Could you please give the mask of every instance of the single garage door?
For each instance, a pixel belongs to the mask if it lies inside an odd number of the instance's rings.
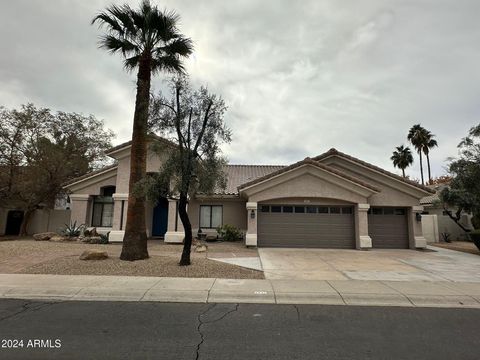
[[[259,207],[258,226],[258,247],[297,247],[320,248],[339,248],[350,249],[355,248],[355,240],[353,207],[349,206],[275,205],[262,205]]]
[[[373,207],[369,209],[368,218],[369,234],[372,239],[372,248],[409,248],[408,231],[407,212],[405,208],[383,207]]]

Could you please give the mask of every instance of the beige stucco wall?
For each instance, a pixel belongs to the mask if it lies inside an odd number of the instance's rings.
[[[32,235],[32,234],[50,231],[53,232],[57,232],[62,229],[65,225],[70,223],[71,211],[66,210],[39,209],[34,211],[30,219],[29,225],[27,227],[27,234]],[[5,233],[8,211],[13,209],[0,208],[0,235],[4,235]]]
[[[325,160],[324,163],[352,176],[364,181],[380,189],[379,193],[371,195],[367,203],[373,206],[401,206],[406,207],[419,205],[419,199],[429,194],[418,189],[382,174],[379,174],[369,169],[339,157],[333,157]]]
[[[341,180],[324,172],[313,170],[293,171],[290,173],[259,185],[254,188],[245,190],[249,202],[263,202],[280,198],[303,198],[307,194],[311,198],[335,199],[353,203],[363,203],[367,202],[366,194],[369,190],[365,190],[365,194],[358,194],[358,193],[348,189],[356,186]],[[338,185],[343,183],[343,186]]]
[[[239,199],[224,199],[220,200],[214,199],[192,199],[188,205],[188,212],[192,225],[192,229],[195,235],[198,231],[199,227],[199,213],[200,205],[223,205],[223,224],[229,224],[234,226],[245,232],[247,228],[247,218],[246,201]]]
[[[76,194],[100,195],[100,191],[102,187],[109,186],[116,186],[117,180],[116,182],[117,176],[114,171],[111,177],[108,178],[100,181],[95,181],[93,177],[89,184],[81,187],[79,186],[73,189],[72,191]]]
[[[469,236],[447,215],[443,215],[443,208],[430,207],[424,209],[431,215],[437,215],[438,229],[440,239],[442,238],[440,233],[447,233],[451,234],[450,239],[453,240],[466,240]],[[469,221],[467,220],[468,216],[466,213],[463,223],[464,225],[468,226]]]
[[[291,198],[280,198],[262,201],[258,203],[259,205],[264,204],[285,204],[310,205],[308,204],[317,205],[352,205],[353,203],[344,200],[324,198],[302,197],[293,197]]]

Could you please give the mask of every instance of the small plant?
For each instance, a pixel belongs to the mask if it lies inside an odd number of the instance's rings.
[[[242,234],[239,229],[232,225],[226,224],[216,229],[220,237],[225,241],[230,241],[228,242],[240,240],[242,238]]]
[[[78,237],[81,233],[85,226],[84,224],[77,226],[77,222],[76,221],[74,222],[69,224],[65,224],[65,226],[61,231],[62,235],[66,236],[67,237]]]
[[[451,234],[447,232],[442,232],[441,234],[442,240],[448,243],[452,242],[451,241],[450,238]]]
[[[109,236],[110,232],[105,233],[107,234],[99,234],[100,239],[99,244],[109,244]]]

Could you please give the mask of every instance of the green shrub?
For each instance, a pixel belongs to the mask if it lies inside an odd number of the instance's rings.
[[[67,237],[78,237],[81,233],[85,226],[84,224],[77,226],[77,222],[76,221],[74,222],[69,224],[65,224],[65,226],[61,231],[62,235],[66,236]]]
[[[241,239],[242,238],[242,234],[239,229],[232,225],[226,224],[222,226],[217,228],[217,231],[220,237],[225,241],[236,241]]]
[[[101,239],[99,243],[100,244],[109,244],[109,236],[110,232],[105,233],[107,234],[99,234],[99,236]]]

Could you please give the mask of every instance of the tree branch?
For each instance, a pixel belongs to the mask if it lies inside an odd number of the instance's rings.
[[[203,121],[201,130],[198,136],[195,146],[193,150],[194,153],[197,153],[198,148],[203,138],[204,133],[210,116],[210,110],[213,104],[213,102],[214,101],[210,100],[207,107]]]

